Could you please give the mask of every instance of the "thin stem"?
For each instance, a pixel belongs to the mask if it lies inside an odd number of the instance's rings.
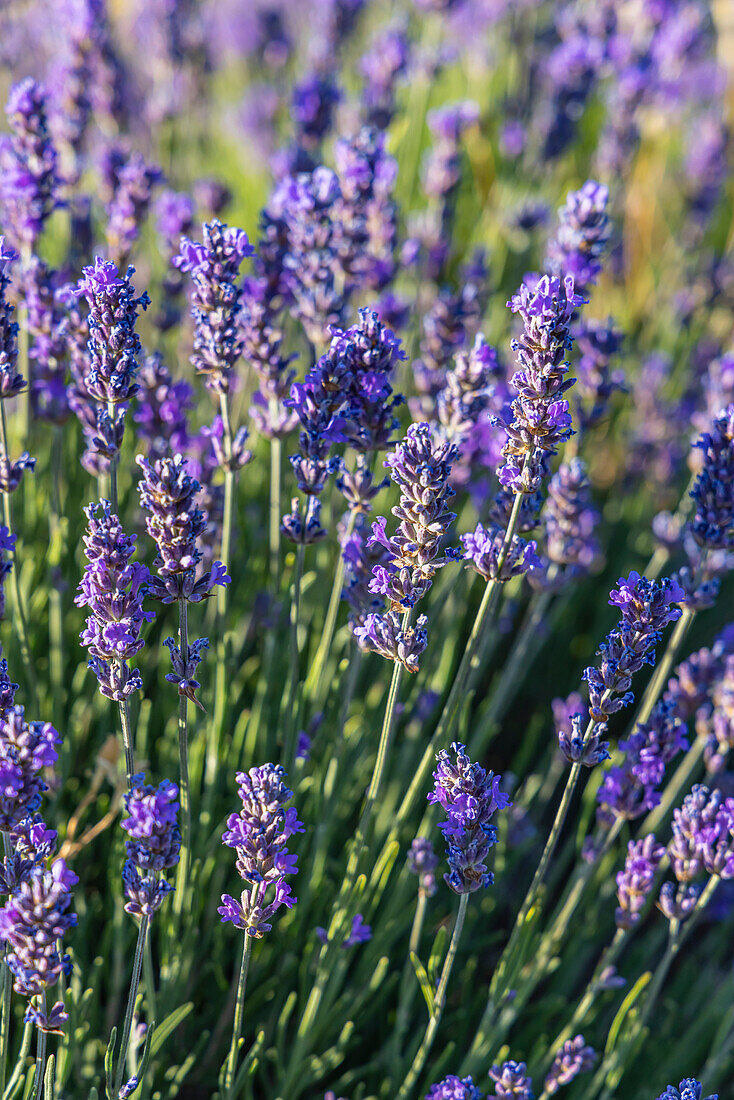
[[[439,1028],[445,1006],[448,984],[458,949],[459,943],[465,920],[469,895],[462,894],[451,941],[443,967],[435,997],[433,1010],[422,1041],[409,1070],[397,1095],[397,1100],[406,1100],[424,1067]]]
[[[134,754],[130,715],[128,699],[122,699],[119,703],[121,730],[125,760],[126,776],[128,789],[132,789],[132,778],[135,773]],[[125,662],[121,659],[119,663],[121,671],[126,668]]]
[[[140,920],[127,1005],[120,1045],[115,1080],[115,1095],[118,1095],[123,1082],[123,1078],[127,1061],[127,1055],[134,1011],[140,979],[146,939],[148,931],[149,919],[145,913]]]
[[[179,918],[187,901],[187,887],[191,854],[191,818],[188,752],[188,697],[180,693],[179,700],[178,733],[180,793],[182,829],[180,860],[177,871],[174,910],[175,916]],[[179,646],[184,670],[188,661],[188,626],[186,597],[182,595],[179,599]]]
[[[39,1028],[37,1036],[37,1049],[34,1080],[31,1096],[32,1100],[41,1100],[43,1093],[43,1089],[46,1059],[47,1035],[45,1031]],[[44,990],[38,996],[42,1012],[45,1012],[46,996]]]
[[[326,687],[326,667],[333,640],[344,585],[345,563],[340,543],[332,588],[322,633],[314,660],[305,682],[304,692],[307,699],[314,700],[318,709],[322,705]],[[348,540],[353,533],[357,514],[354,510],[350,512],[344,541]]]
[[[4,1094],[7,1068],[10,1027],[11,1001],[12,995],[12,975],[4,961],[8,947],[7,942],[3,946],[2,981],[2,1017],[0,1021],[0,1096]],[[3,831],[3,845],[5,858],[9,859],[13,852],[13,846],[11,836],[8,832]]]
[[[281,458],[282,446],[280,437],[272,437],[270,447],[271,468],[270,489],[269,520],[269,567],[273,594],[278,594],[280,583],[280,533],[281,511]]]
[[[151,1022],[157,1022],[157,1005],[155,975],[153,963],[151,935],[147,935],[145,941],[145,945],[143,963],[143,967],[145,988],[148,1005],[148,1014]]]
[[[229,659],[229,638],[227,628],[228,585],[220,585],[217,589],[217,644],[214,709],[206,766],[206,787],[213,785],[219,763],[219,746],[225,718],[227,698],[227,678]],[[223,445],[225,460],[225,474],[221,549],[221,561],[227,569],[231,569],[232,539],[235,498],[235,473],[232,467],[232,449],[233,441],[228,394],[224,393],[220,395],[220,411],[223,427]]]
[[[234,1016],[232,1037],[225,1072],[223,1084],[223,1092],[225,1100],[230,1100],[233,1095],[233,1090],[241,1037],[244,1013],[244,1005],[252,943],[252,938],[245,933],[242,953]]]
[[[410,1013],[415,991],[415,983],[411,978],[413,968],[411,957],[418,953],[425,917],[427,898],[423,890],[419,889],[415,911],[410,934],[408,954],[403,967],[393,1041],[393,1064],[397,1066],[400,1060],[400,1055],[403,1048],[403,1040],[408,1027]]]
[[[298,544],[293,575],[290,611],[290,654],[289,685],[284,716],[285,724],[284,755],[284,764],[287,769],[292,765],[295,748],[296,730],[298,718],[297,698],[299,678],[299,652],[298,635],[300,612],[301,585],[304,566],[305,548],[304,544]]]
[[[30,647],[26,611],[21,589],[17,556],[14,550],[8,552],[12,565],[13,587],[16,613],[13,618],[18,638],[22,661],[34,703],[37,707],[38,697],[37,685]],[[4,462],[9,465],[10,460],[7,437],[7,423],[5,401],[0,399],[0,447]],[[3,500],[4,523],[9,532],[13,532],[10,493],[4,492]]]
[[[402,824],[410,815],[424,787],[435,758],[436,749],[449,742],[462,704],[471,685],[471,679],[478,669],[480,641],[486,634],[493,621],[499,605],[502,583],[496,580],[489,580],[485,586],[485,591],[448,696],[434,733],[426,749],[396,816],[396,827]],[[499,576],[510,547],[519,515],[522,499],[519,493],[515,498],[503,545],[498,557],[497,572]]]

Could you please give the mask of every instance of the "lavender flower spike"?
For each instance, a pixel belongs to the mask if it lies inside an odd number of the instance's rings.
[[[689,527],[694,538],[703,549],[716,550],[734,550],[734,404],[730,404],[713,422],[710,430],[694,445],[703,451],[703,467],[690,494],[695,502],[695,515]]]
[[[702,1084],[695,1079],[691,1078],[682,1080],[677,1088],[670,1084],[656,1100],[701,1100],[702,1090]],[[714,1094],[704,1099],[707,1100],[718,1100],[718,1094]]]
[[[144,623],[152,621],[154,614],[143,609],[143,596],[150,575],[146,565],[130,561],[135,549],[135,537],[123,533],[118,517],[112,512],[109,500],[89,505],[85,510],[88,520],[88,529],[83,541],[89,562],[74,600],[77,607],[89,607],[92,612],[81,635],[82,643],[91,651],[89,666],[98,678],[101,693],[112,700],[123,701],[143,686],[138,670],[129,670],[126,662],[143,648],[144,643],[140,635]]]
[[[11,279],[10,272],[14,263],[18,258],[18,252],[6,244],[5,236],[0,236],[0,400],[13,397],[25,390],[27,383],[23,377],[17,370],[18,346],[17,347],[18,325],[13,319],[14,308],[7,299],[7,292]]]
[[[436,892],[435,870],[439,862],[430,839],[422,837],[416,837],[413,841],[407,856],[408,869],[418,877],[418,890],[425,897],[433,896]]]
[[[239,901],[227,894],[222,895],[222,904],[218,910],[224,923],[230,922],[245,930],[247,936],[260,938],[272,928],[270,921],[282,904],[291,909],[298,899],[291,895],[285,876],[297,873],[297,857],[288,853],[286,846],[288,839],[296,833],[304,831],[294,808],[284,808],[293,795],[285,783],[285,773],[282,767],[270,763],[237,774],[242,808],[239,814],[230,815],[222,843],[237,850],[237,871],[250,888],[242,891]]]
[[[440,1082],[432,1086],[426,1095],[425,1100],[482,1100],[482,1094],[479,1088],[475,1086],[472,1077],[468,1076],[462,1079],[455,1075],[449,1075]]]
[[[58,203],[59,178],[57,168],[58,156],[49,132],[47,112],[47,95],[43,87],[31,78],[27,78],[11,88],[6,107],[6,113],[12,132],[11,136],[3,137],[0,147],[0,204],[2,219],[11,230],[14,242],[32,252],[48,218]]]
[[[196,370],[204,376],[206,386],[216,394],[229,393],[232,371],[241,353],[241,337],[238,328],[242,291],[238,281],[239,270],[243,260],[255,253],[243,229],[229,228],[217,220],[203,226],[203,244],[185,237],[181,239],[180,253],[173,261],[174,266],[190,274],[193,283],[192,312],[195,323],[194,350],[192,362]]]
[[[615,914],[617,928],[632,928],[639,920],[641,911],[652,888],[657,870],[665,852],[664,846],[656,844],[654,835],[650,834],[640,840],[629,842],[624,868],[616,876],[618,904]]]
[[[152,464],[139,454],[136,460],[144,475],[139,484],[141,505],[147,511],[146,526],[159,551],[155,563],[159,577],[150,579],[149,587],[151,596],[167,604],[182,598],[195,603],[208,597],[215,586],[229,584],[230,578],[221,562],[214,562],[210,570],[197,577],[197,568],[203,557],[197,543],[206,528],[206,518],[196,502],[201,490],[199,482],[188,474],[188,462],[180,454],[170,458],[158,459]]]
[[[0,831],[10,833],[23,818],[37,810],[41,802],[41,794],[46,788],[43,778],[43,769],[54,765],[58,757],[56,746],[62,742],[57,732],[49,723],[26,721],[23,706],[11,705],[0,717],[0,774],[2,778],[0,790]]]
[[[532,1080],[527,1073],[526,1063],[509,1060],[500,1065],[492,1065],[489,1075],[495,1085],[494,1094],[497,1100],[534,1100],[532,1089]]]
[[[569,1084],[580,1073],[589,1071],[593,1066],[596,1056],[592,1047],[586,1045],[582,1035],[578,1035],[573,1039],[567,1040],[555,1056],[553,1064],[544,1082],[544,1092],[550,1095],[554,1095],[560,1087]]]
[[[5,962],[14,977],[14,987],[17,992],[32,998],[59,982],[66,962],[60,953],[60,942],[64,934],[77,923],[77,917],[70,909],[72,899],[70,889],[79,879],[68,868],[63,859],[57,859],[49,869],[40,864],[32,868],[18,885],[0,912],[0,937],[9,947]],[[38,1005],[30,1002],[25,1019],[34,1021],[40,1030],[58,1033],[62,1024],[68,1017],[60,1001],[47,1013]]]
[[[494,876],[486,869],[485,861],[491,848],[496,842],[496,831],[490,821],[495,812],[510,805],[510,798],[498,789],[502,778],[470,761],[463,744],[454,742],[451,746],[454,761],[445,749],[436,755],[437,767],[434,773],[434,790],[428,794],[428,803],[441,805],[446,814],[446,820],[439,825],[446,840],[449,871],[443,878],[456,894],[467,894],[491,885]]]
[[[129,816],[120,823],[128,836],[126,843],[127,858],[123,870],[123,880],[126,899],[125,909],[130,915],[150,918],[160,907],[166,895],[174,889],[159,873],[178,864],[181,843],[177,820],[179,807],[177,786],[169,781],[162,781],[157,788],[145,783],[144,775],[140,773],[132,777],[130,789],[124,799],[125,809]]]
[[[583,295],[595,284],[601,269],[600,258],[608,242],[611,229],[607,210],[609,191],[606,186],[589,179],[578,191],[569,193],[565,204],[560,210],[560,223],[556,236],[549,244],[546,266],[549,271],[560,277],[573,276],[579,293]]]

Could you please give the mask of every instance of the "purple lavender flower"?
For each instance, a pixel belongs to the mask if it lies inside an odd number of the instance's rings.
[[[462,1079],[454,1075],[448,1075],[440,1082],[431,1086],[424,1100],[482,1100],[482,1094],[479,1088],[475,1086],[472,1077],[468,1076]]]
[[[454,742],[451,747],[455,762],[444,749],[436,755],[437,767],[434,773],[434,790],[428,794],[428,803],[441,805],[446,814],[446,821],[439,825],[447,843],[447,856],[449,871],[443,878],[456,894],[466,894],[491,885],[494,877],[486,868],[485,861],[491,848],[496,842],[496,831],[490,821],[495,812],[510,805],[510,798],[498,789],[502,778],[470,761],[463,744]]]
[[[574,381],[566,378],[569,368],[564,356],[572,344],[570,325],[576,308],[587,300],[574,291],[573,276],[566,276],[562,284],[556,276],[542,276],[534,288],[524,284],[508,304],[512,311],[521,313],[524,329],[523,334],[511,342],[520,369],[513,375],[512,383],[519,393],[512,404],[513,419],[511,423],[497,417],[508,437],[502,451],[506,461],[498,474],[500,483],[518,493],[533,493],[540,486],[546,458],[556,453],[558,445],[571,435],[571,422],[567,401],[561,398]]]
[[[96,404],[97,436],[92,439],[96,449],[107,458],[117,453],[121,442],[126,405],[138,390],[136,377],[141,346],[136,327],[139,309],[146,310],[150,300],[147,293],[135,298],[131,279],[135,268],[129,267],[123,278],[114,263],[97,257],[93,266],[85,267],[75,295],[85,297],[89,307],[87,353],[87,365],[83,378],[83,396]],[[77,404],[73,402],[74,411],[79,415]]]
[[[610,224],[607,212],[610,190],[604,185],[589,179],[578,191],[569,193],[565,204],[559,211],[560,223],[555,237],[549,242],[546,269],[552,274],[564,279],[568,275],[573,277],[578,294],[584,297],[596,282],[601,269],[600,258],[607,244],[610,234]]]
[[[627,579],[620,577],[619,588],[611,591],[609,603],[620,608],[623,618],[597,651],[601,658],[600,666],[587,668],[583,675],[589,686],[590,707],[589,712],[594,723],[606,726],[609,716],[630,703],[634,697],[629,690],[633,674],[641,669],[644,664],[654,664],[654,651],[664,627],[680,618],[681,610],[675,605],[683,598],[683,592],[674,580],[652,581],[633,571]]]
[[[428,589],[437,570],[460,555],[452,550],[441,552],[441,542],[455,516],[445,505],[453,493],[448,480],[456,450],[454,445],[435,441],[429,424],[418,424],[409,426],[405,439],[384,459],[391,478],[400,488],[400,502],[392,511],[399,521],[395,536],[386,535],[386,519],[380,517],[372,524],[373,540],[380,543],[392,557],[389,568],[375,567],[372,590],[386,597],[394,610],[412,606]]]
[[[34,255],[26,266],[23,277],[28,330],[32,339],[29,354],[33,362],[32,396],[34,413],[40,418],[58,424],[63,423],[70,413],[66,387],[66,341],[64,335],[63,295],[58,272],[52,272],[43,261]]]
[[[594,1065],[596,1055],[592,1047],[586,1045],[582,1035],[578,1035],[573,1039],[567,1040],[561,1049],[556,1053],[553,1064],[544,1082],[544,1091],[550,1095],[554,1095],[560,1087],[569,1084],[578,1074],[589,1071]]]
[[[6,658],[2,657],[0,661],[0,719],[13,707],[16,693],[19,689],[19,685],[10,680]],[[0,657],[2,654],[2,649],[0,646]]]
[[[361,648],[378,653],[386,659],[400,662],[408,672],[415,673],[419,667],[418,659],[427,646],[426,615],[419,616],[414,626],[403,627],[403,616],[393,611],[388,611],[383,614],[372,613],[365,615],[361,622],[353,623],[353,633]]]
[[[351,929],[349,934],[340,945],[343,950],[361,943],[368,942],[372,937],[371,927],[365,923],[361,914],[356,914],[352,919]],[[322,927],[316,927],[316,933],[317,937],[321,943],[325,945],[329,942],[327,930]]]
[[[385,152],[385,137],[379,130],[365,126],[354,138],[337,140],[334,153],[341,194],[335,205],[334,216],[338,219],[342,240],[339,250],[340,260],[349,283],[346,296],[351,296],[356,289],[379,291],[388,286],[396,274],[397,210],[392,194],[397,176],[397,162]]]
[[[239,270],[243,260],[255,252],[243,230],[228,227],[216,219],[203,227],[203,243],[197,243],[183,236],[179,255],[173,259],[174,266],[191,275],[193,286],[192,313],[195,323],[194,349],[191,361],[198,372],[204,376],[206,386],[215,394],[228,393],[231,385],[231,374],[241,354],[241,339],[238,329],[238,318],[241,306],[242,290],[238,283]]]
[[[138,427],[138,434],[146,443],[147,454],[152,461],[186,451],[189,442],[188,433],[188,414],[193,405],[193,389],[185,379],[174,380],[160,353],[154,353],[144,359],[137,374],[138,392],[134,419]]]
[[[661,801],[658,789],[663,780],[667,764],[689,747],[685,725],[680,718],[675,704],[661,699],[655,706],[647,722],[637,726],[629,738],[619,742],[619,748],[625,754],[622,763],[609,769],[597,793],[598,811],[597,818],[600,824],[609,826],[615,818],[633,820],[655,807]]]
[[[718,834],[717,822],[722,808],[728,817],[728,809],[725,804],[720,790],[713,791],[701,784],[696,784],[685,798],[681,807],[673,811],[672,838],[668,846],[672,869],[678,882],[685,884],[691,883],[701,875],[707,861],[707,843],[711,836],[712,828]]]
[[[12,132],[0,145],[0,204],[5,224],[11,230],[15,243],[32,252],[48,218],[58,203],[59,178],[57,166],[58,156],[49,132],[46,91],[30,77],[11,87],[6,107],[6,113]]]
[[[174,889],[159,873],[178,864],[181,843],[177,820],[179,807],[177,786],[169,781],[162,781],[157,788],[145,783],[145,776],[140,773],[132,777],[130,788],[124,799],[125,809],[129,816],[120,823],[128,835],[126,842],[127,858],[122,872],[126,898],[125,911],[134,916],[151,918],[160,907],[166,895]]]
[[[203,706],[196,697],[195,693],[201,686],[195,675],[198,666],[203,659],[203,651],[209,648],[209,642],[207,638],[200,638],[193,641],[189,644],[186,659],[184,659],[173,637],[164,639],[164,644],[169,649],[173,671],[166,674],[165,679],[177,686],[179,695],[187,698],[202,710]]]
[[[0,235],[0,400],[16,396],[26,388],[27,383],[17,369],[18,346],[17,348],[18,326],[13,319],[14,307],[7,301],[7,292],[11,279],[11,269],[18,256],[18,252],[6,244],[6,238]]]
[[[4,586],[6,578],[13,569],[16,536],[11,533],[8,528],[4,526],[0,526],[0,621],[5,617],[5,608],[6,604]]]
[[[430,112],[427,119],[429,127],[434,136],[435,144],[428,156],[423,171],[423,186],[427,195],[446,201],[455,190],[461,180],[461,149],[459,143],[466,130],[477,124],[479,117],[479,105],[472,101],[464,101],[456,104],[450,104]]]
[[[656,1100],[701,1100],[702,1090],[702,1084],[695,1079],[691,1078],[682,1080],[677,1087],[669,1084],[664,1091]],[[718,1094],[705,1098],[705,1100],[718,1100]]]
[[[527,1073],[526,1063],[510,1060],[498,1065],[493,1065],[488,1074],[494,1083],[494,1097],[498,1100],[534,1100],[534,1095],[532,1091],[532,1080]]]
[[[417,837],[413,840],[407,856],[407,863],[409,871],[418,877],[418,885],[419,893],[426,897],[432,897],[436,892],[436,881],[434,872],[438,865],[439,860],[434,850],[432,841],[424,837]]]
[[[547,562],[559,567],[561,584],[571,578],[587,573],[599,565],[601,558],[601,549],[594,532],[600,517],[591,500],[591,489],[585,465],[580,459],[575,458],[568,464],[562,464],[550,480],[548,487],[548,497],[541,514],[542,521],[545,529]]]
[[[730,404],[713,422],[711,429],[694,445],[702,450],[704,458],[703,467],[690,494],[695,502],[695,515],[690,525],[690,531],[700,547],[709,550],[723,549],[730,550],[734,548],[734,404]]]
[[[54,765],[58,757],[56,746],[61,743],[61,738],[50,723],[26,721],[23,706],[10,705],[0,716],[0,773],[2,777],[0,800],[0,830],[6,833],[11,832],[24,817],[35,812],[40,805],[42,792],[47,789],[43,779],[43,769]]]
[[[650,834],[639,841],[629,841],[624,868],[616,875],[618,906],[614,913],[617,928],[631,928],[639,921],[641,912],[652,888],[659,865],[665,853],[665,847],[656,843],[654,835]]]
[[[161,283],[162,298],[155,321],[161,332],[167,332],[180,322],[182,313],[181,304],[184,288],[184,273],[171,264],[177,253],[181,238],[189,236],[193,229],[195,214],[195,203],[189,194],[170,190],[162,190],[153,204],[157,232],[164,246],[164,253],[167,267]]]
[[[327,532],[320,524],[321,502],[317,496],[309,495],[307,499],[304,512],[301,511],[301,503],[299,498],[293,498],[291,504],[291,512],[283,516],[281,523],[281,530],[282,534],[297,545],[309,545],[326,537]]]
[[[398,81],[406,72],[410,47],[407,36],[401,27],[395,26],[380,30],[359,62],[359,69],[364,78],[362,100],[367,122],[385,131],[395,113],[395,92]]]
[[[513,535],[506,553],[501,569],[498,569],[499,558],[504,545],[506,530],[496,525],[490,525],[487,530],[479,522],[474,531],[461,536],[466,567],[476,572],[486,580],[505,582],[515,576],[521,576],[541,565],[536,553],[537,545],[535,541],[526,541],[517,535]]]
[[[135,151],[126,156],[116,173],[114,194],[108,206],[108,221],[106,229],[106,241],[110,257],[121,271],[126,266],[151,202],[154,187],[163,179],[160,169],[146,164],[141,154]]]
[[[282,767],[270,764],[237,773],[239,794],[243,804],[240,813],[230,815],[222,843],[237,850],[237,871],[250,888],[242,891],[239,901],[226,894],[222,894],[222,905],[218,910],[222,917],[222,923],[231,922],[250,936],[260,938],[272,928],[270,921],[282,904],[291,909],[298,899],[292,896],[284,877],[297,873],[297,856],[288,853],[286,846],[289,837],[304,830],[294,808],[284,808],[293,795],[285,783],[285,773]],[[266,905],[268,891],[272,888],[274,892]]]
[[[136,459],[144,474],[139,484],[141,505],[147,511],[146,528],[159,550],[155,563],[159,578],[150,578],[149,585],[150,594],[164,603],[170,603],[182,599],[196,603],[208,597],[215,586],[229,584],[230,578],[221,562],[214,562],[211,569],[197,577],[197,570],[203,555],[198,546],[199,538],[206,528],[206,518],[196,503],[201,487],[198,481],[189,475],[187,461],[180,455],[170,458],[157,459],[152,465],[140,454]]]
[[[112,700],[123,701],[143,686],[138,669],[130,670],[126,662],[143,648],[144,643],[140,635],[143,624],[152,621],[154,614],[143,609],[143,597],[150,575],[146,565],[130,562],[135,549],[135,536],[126,536],[108,501],[89,504],[85,511],[89,523],[84,542],[88,562],[74,602],[79,607],[88,606],[92,612],[81,635],[82,643],[91,651],[89,666],[97,676],[101,693]]]
[[[9,949],[4,961],[13,975],[15,992],[32,998],[56,984],[65,970],[65,962],[60,953],[61,938],[77,923],[77,915],[69,911],[72,901],[71,888],[79,880],[60,858],[48,869],[42,865],[32,868],[0,911],[0,937]],[[47,1015],[39,1005],[30,1004],[26,1015],[43,1031],[57,1032],[68,1017],[59,1001]]]
[[[254,395],[250,414],[261,434],[270,439],[285,437],[297,424],[297,413],[287,406],[287,400],[296,373],[289,367],[296,355],[285,355],[282,349],[283,333],[278,323],[277,315],[267,291],[265,279],[251,277],[244,280],[242,306],[239,322],[243,358],[257,373],[261,388]]]
[[[604,322],[591,319],[580,320],[575,327],[575,337],[580,356],[577,367],[577,383],[574,394],[580,430],[585,431],[599,423],[607,414],[614,392],[626,392],[624,371],[613,369],[612,364],[622,348],[624,338],[622,333],[613,327],[612,318]]]

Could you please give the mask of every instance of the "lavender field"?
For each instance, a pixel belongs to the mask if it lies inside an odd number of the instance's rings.
[[[0,0],[0,755],[0,1100],[672,1100],[734,1100],[734,77],[733,0]]]

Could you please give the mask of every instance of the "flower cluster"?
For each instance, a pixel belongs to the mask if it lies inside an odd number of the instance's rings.
[[[43,778],[43,769],[54,765],[58,757],[56,746],[62,741],[51,724],[37,721],[27,722],[23,706],[11,705],[0,715],[0,774],[2,778],[0,798],[0,831],[11,832],[26,815],[34,813],[40,805],[42,793],[46,788]]]
[[[695,503],[695,515],[689,526],[694,538],[700,547],[709,550],[734,550],[734,404],[730,404],[713,422],[709,431],[694,445],[703,452],[703,467],[690,494]]]
[[[509,1060],[499,1065],[493,1065],[489,1074],[490,1078],[494,1083],[494,1095],[497,1100],[533,1100],[532,1080],[527,1073],[526,1063]]]
[[[474,1085],[473,1079],[469,1076],[462,1079],[455,1075],[448,1075],[440,1082],[432,1086],[426,1095],[425,1100],[481,1100],[482,1094],[479,1088]]]
[[[101,693],[111,699],[122,701],[143,687],[138,669],[130,670],[126,662],[143,648],[144,643],[140,635],[144,623],[152,621],[154,614],[143,609],[143,597],[151,575],[145,565],[132,562],[136,537],[125,534],[108,500],[88,505],[85,511],[89,523],[84,541],[88,564],[74,600],[78,607],[89,607],[92,612],[81,635],[82,643],[91,651],[89,666],[97,677]]]
[[[395,535],[391,537],[386,534],[386,519],[380,516],[372,525],[372,541],[380,544],[390,556],[387,564],[374,566],[370,591],[388,600],[389,610],[385,615],[369,614],[355,630],[355,636],[366,646],[393,660],[400,660],[409,671],[415,671],[417,663],[416,643],[425,649],[425,635],[418,637],[426,618],[418,617],[418,632],[401,628],[399,614],[413,607],[428,590],[437,569],[458,556],[457,551],[449,550],[441,554],[441,542],[455,516],[445,505],[453,492],[448,480],[456,449],[452,444],[434,442],[429,424],[418,424],[410,427],[405,438],[385,459],[392,480],[400,487],[400,502],[392,509],[399,522]]]
[[[150,918],[160,907],[166,895],[174,889],[159,873],[178,864],[181,842],[177,821],[179,807],[177,786],[169,781],[162,781],[157,788],[145,783],[145,776],[141,773],[132,777],[130,789],[124,797],[125,810],[129,816],[122,821],[122,828],[127,833],[126,848],[127,857],[123,869],[123,881],[126,899],[125,911],[134,916]]]
[[[520,314],[523,322],[523,333],[511,342],[519,368],[512,377],[512,384],[519,393],[512,403],[512,422],[497,417],[508,437],[502,451],[506,461],[498,473],[500,483],[518,493],[534,493],[541,483],[546,459],[556,453],[558,445],[571,436],[571,420],[568,403],[562,396],[574,382],[566,377],[570,369],[565,356],[573,343],[570,328],[574,311],[587,300],[575,291],[573,276],[567,275],[562,282],[558,277],[545,275],[535,285],[524,284],[507,304],[512,311]]]
[[[77,876],[70,871],[63,859],[58,859],[48,869],[41,863],[33,866],[16,886],[6,904],[0,911],[0,937],[9,949],[4,961],[13,976],[15,991],[32,999],[56,984],[67,969],[68,960],[60,954],[61,939],[77,922],[76,914],[70,911],[72,902],[71,887],[78,882]],[[29,1003],[25,1020],[33,1020],[41,1031],[60,1033],[62,1025],[68,1017],[61,1002],[57,1002],[47,1014],[41,1001],[37,1004]]]
[[[668,920],[682,921],[688,917],[698,901],[701,886],[696,882],[703,874],[714,875],[728,879],[734,877],[734,800],[724,798],[720,790],[712,791],[704,785],[695,785],[681,806],[673,812],[672,838],[668,846],[671,867],[677,883],[663,883],[657,905]]]
[[[137,374],[138,392],[134,418],[139,436],[146,441],[148,455],[151,461],[185,452],[188,445],[188,414],[193,404],[193,390],[185,379],[174,380],[160,353],[154,353],[144,359]]]
[[[703,1091],[702,1084],[695,1079],[689,1078],[681,1081],[677,1088],[672,1085],[668,1085],[664,1091],[656,1100],[701,1100]],[[704,1100],[718,1100],[718,1095],[711,1095]]]
[[[182,272],[190,274],[193,285],[192,307],[195,329],[192,364],[204,378],[206,386],[215,394],[229,393],[232,372],[241,354],[242,342],[238,327],[242,290],[238,280],[240,266],[245,258],[253,255],[254,251],[244,230],[228,227],[219,220],[203,225],[203,242],[199,243],[183,236],[179,255],[172,262]]]
[[[492,524],[487,529],[479,522],[474,531],[460,535],[467,569],[471,569],[487,580],[505,582],[516,576],[521,576],[542,566],[536,552],[538,544],[534,541],[528,541],[514,534],[505,547],[506,531],[500,525]]]
[[[14,307],[8,300],[7,293],[11,278],[11,269],[18,257],[17,251],[8,245],[4,236],[0,236],[0,400],[16,396],[26,388],[26,381],[17,370],[18,349],[17,345],[18,325],[13,319]]]
[[[656,843],[654,835],[650,834],[639,840],[629,842],[624,867],[616,876],[618,906],[614,913],[617,928],[629,929],[639,921],[641,912],[652,889],[657,871],[665,852],[665,847]]]
[[[227,894],[222,894],[222,904],[218,909],[223,923],[230,922],[250,936],[260,938],[272,928],[270,921],[282,904],[291,909],[297,900],[292,895],[285,876],[297,873],[297,857],[289,853],[286,846],[290,837],[304,829],[294,808],[285,808],[293,793],[286,785],[284,768],[270,763],[237,774],[238,790],[242,803],[241,812],[229,816],[222,843],[237,850],[237,871],[251,889],[245,889],[238,900]],[[266,905],[268,891],[272,887],[274,891]]]
[[[546,541],[546,553],[548,561],[559,567],[566,579],[587,573],[600,562],[601,550],[595,531],[599,521],[599,514],[591,500],[591,490],[585,464],[576,457],[570,463],[561,465],[548,484],[548,497],[542,512]]]
[[[221,562],[215,562],[210,570],[197,577],[197,568],[203,557],[197,542],[206,527],[206,518],[196,503],[201,487],[198,481],[189,475],[187,460],[180,455],[169,458],[158,459],[152,464],[140,454],[136,459],[144,474],[139,486],[141,504],[148,514],[146,518],[147,531],[156,544],[158,553],[155,563],[159,576],[150,578],[149,589],[152,597],[168,604],[182,598],[190,602],[198,602],[208,597],[215,586],[229,584],[230,578]]]
[[[686,725],[680,718],[675,704],[661,699],[655,706],[647,722],[638,725],[628,739],[620,741],[619,748],[624,755],[623,762],[608,769],[597,793],[598,811],[597,818],[600,824],[608,825],[617,818],[633,820],[655,807],[660,801],[659,787],[664,777],[666,766],[677,756],[690,747],[686,735]]]
[[[585,295],[596,282],[601,269],[600,259],[609,239],[611,228],[607,210],[609,191],[606,186],[589,179],[578,191],[569,193],[565,204],[559,211],[560,223],[555,237],[549,242],[546,269],[551,273],[560,277],[573,276],[579,295]]]
[[[654,650],[666,626],[680,617],[682,611],[676,605],[683,597],[682,591],[673,578],[660,582],[649,580],[632,570],[628,578],[620,578],[617,589],[611,590],[609,604],[620,608],[622,619],[599,648],[600,666],[585,669],[584,678],[588,684],[590,701],[589,714],[595,724],[606,726],[609,716],[631,703],[634,697],[629,690],[633,675],[646,664],[654,665]]]
[[[76,296],[86,298],[89,310],[87,322],[88,336],[81,384],[70,404],[80,419],[89,447],[107,461],[117,455],[121,445],[127,404],[138,391],[136,377],[141,346],[136,327],[139,309],[146,310],[150,300],[146,292],[137,298],[130,280],[135,268],[129,267],[125,275],[121,276],[114,262],[97,257],[93,265],[85,268],[76,289]]]
[[[154,166],[148,166],[140,153],[134,152],[125,157],[115,174],[115,189],[107,211],[106,240],[110,257],[120,270],[126,266],[152,199],[153,189],[163,178],[161,170]]]
[[[439,804],[446,814],[446,820],[439,825],[447,843],[447,856],[449,871],[443,878],[456,894],[467,894],[488,886],[493,882],[493,875],[487,870],[485,862],[491,848],[496,842],[496,830],[490,822],[495,812],[508,807],[511,799],[499,789],[501,777],[471,761],[467,755],[463,744],[452,743],[453,760],[447,750],[442,750],[436,755],[437,767],[434,773],[434,787],[427,797],[430,804]]]
[[[544,1082],[544,1092],[550,1095],[554,1095],[560,1087],[568,1084],[576,1078],[581,1072],[587,1072],[593,1067],[596,1057],[594,1049],[586,1044],[582,1035],[578,1035],[574,1038],[567,1040],[556,1054],[551,1068]]]
[[[13,134],[2,138],[0,145],[0,203],[4,222],[18,245],[33,250],[48,218],[58,203],[59,186],[58,155],[49,131],[47,93],[41,85],[30,77],[12,86],[6,106],[6,114]]]
[[[430,839],[423,837],[417,837],[413,840],[407,856],[408,869],[418,877],[418,887],[421,894],[426,897],[434,896],[436,890],[436,881],[434,872],[438,865],[439,861]]]

